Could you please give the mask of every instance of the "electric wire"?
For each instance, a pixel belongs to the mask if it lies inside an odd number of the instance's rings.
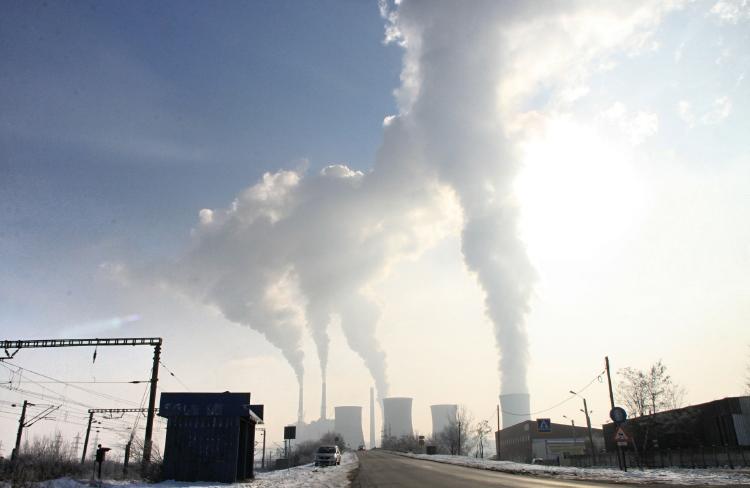
[[[517,413],[504,410],[501,407],[501,412],[511,415],[520,416],[531,416],[550,411],[566,403],[576,397],[576,395],[571,395],[566,398],[550,407],[540,410],[532,412],[522,413]],[[594,383],[598,380],[601,382],[601,377],[606,374],[606,370],[602,370],[602,372],[598,374],[588,383],[583,387],[575,391],[579,394],[584,391]]]

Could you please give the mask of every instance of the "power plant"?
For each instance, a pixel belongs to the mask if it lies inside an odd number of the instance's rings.
[[[362,407],[356,406],[336,406],[335,410],[334,431],[342,436],[345,443],[351,448],[356,448],[361,445],[364,445],[364,439],[362,427]]]
[[[412,419],[412,398],[404,397],[391,397],[383,399],[383,435],[387,437],[413,436]]]
[[[432,417],[432,434],[433,438],[439,433],[446,429],[451,423],[456,421],[458,409],[456,404],[439,404],[430,406]]]
[[[504,394],[499,397],[502,414],[502,428],[504,429],[519,423],[530,420],[530,401],[528,393],[519,393],[515,394]]]

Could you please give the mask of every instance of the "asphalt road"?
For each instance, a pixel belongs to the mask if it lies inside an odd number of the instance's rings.
[[[358,452],[360,466],[358,475],[351,484],[355,488],[417,488],[422,487],[437,488],[482,487],[547,488],[556,487],[614,487],[623,488],[629,485],[594,482],[572,481],[507,474],[445,464],[429,461],[412,459],[376,450],[372,451]]]

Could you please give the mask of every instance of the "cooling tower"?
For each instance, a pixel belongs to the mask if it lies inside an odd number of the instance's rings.
[[[356,448],[361,445],[364,445],[364,439],[362,427],[362,407],[356,406],[336,406],[335,410],[334,431],[342,436],[346,444],[351,448]]]
[[[412,421],[412,398],[402,397],[383,398],[383,427],[385,435],[391,437],[400,437],[406,435],[413,436]]]
[[[376,447],[375,426],[375,415],[374,410],[375,406],[374,395],[374,389],[372,386],[370,389],[370,449],[374,449]]]
[[[431,405],[432,423],[432,433],[433,437],[444,430],[451,422],[456,420],[457,414],[457,405],[452,404]]]
[[[321,410],[320,419],[325,421],[326,417],[326,383],[324,380],[322,383]]]
[[[511,426],[525,421],[530,420],[530,401],[528,393],[519,393],[517,394],[505,394],[499,396],[502,415],[502,428],[504,429]]]

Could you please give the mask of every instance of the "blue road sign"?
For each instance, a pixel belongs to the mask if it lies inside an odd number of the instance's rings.
[[[623,423],[626,421],[627,417],[626,411],[620,407],[614,407],[610,412],[610,418],[618,425]]]
[[[549,418],[540,418],[542,419],[537,419],[537,426],[538,432],[551,432],[551,422]]]

